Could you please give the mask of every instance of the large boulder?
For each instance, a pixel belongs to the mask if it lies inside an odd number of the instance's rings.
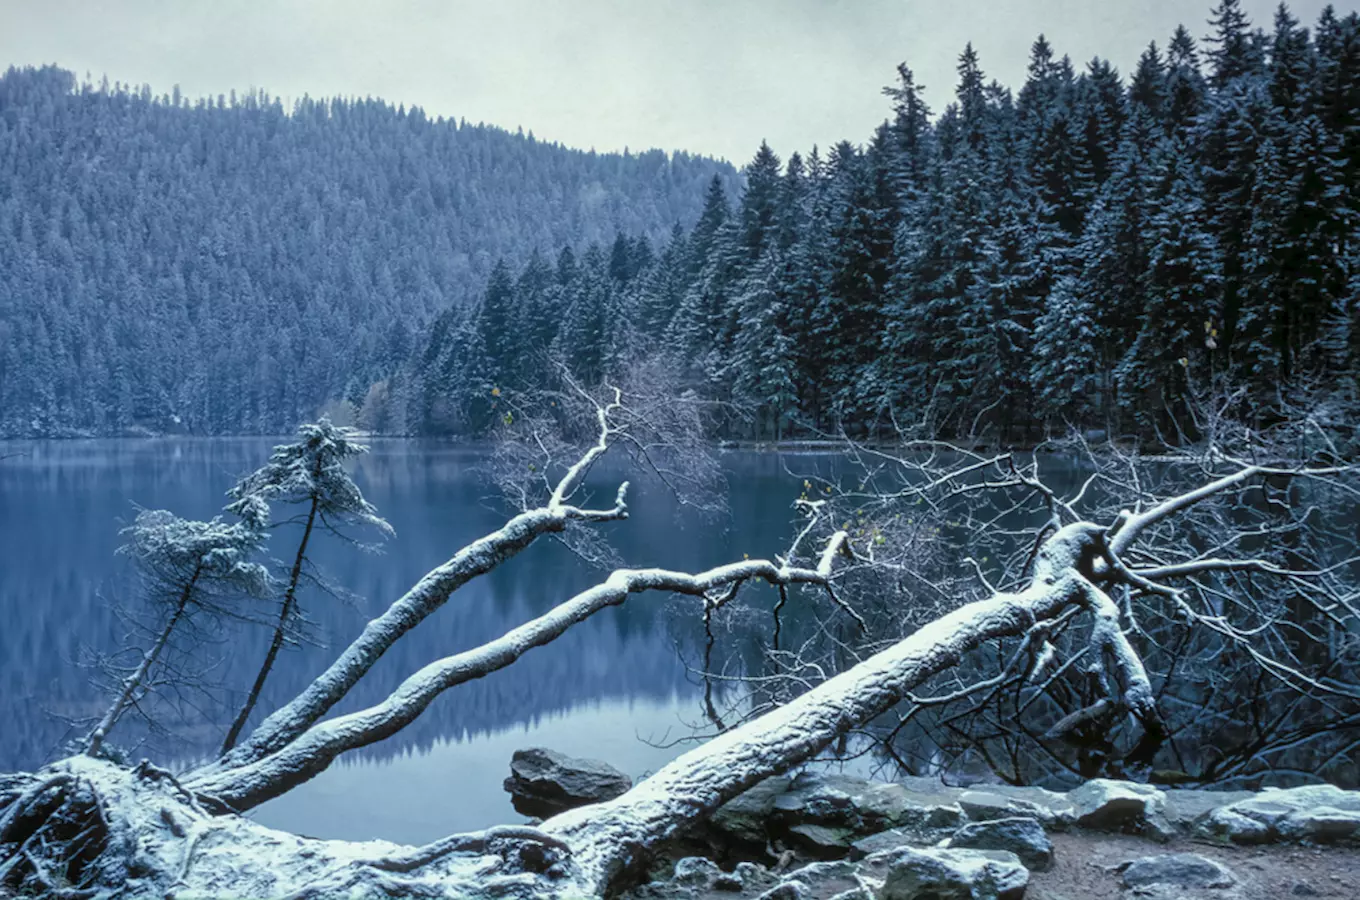
[[[785,792],[775,798],[772,811],[775,820],[787,830],[803,825],[813,825],[846,830],[852,839],[892,828],[907,828],[924,831],[956,828],[966,820],[963,811],[950,794],[942,796],[915,792],[898,783],[879,782],[839,775],[825,775],[805,772],[796,777]]]
[[[990,785],[962,792],[957,802],[972,821],[984,821],[1014,817],[1027,817],[1036,819],[1048,830],[1062,831],[1070,827],[1075,817],[1073,805],[1066,795],[1037,787]]]
[[[1035,818],[1014,817],[966,824],[948,840],[948,847],[984,850],[1001,850],[1013,852],[1029,870],[1036,871],[1046,871],[1053,864],[1053,846],[1042,826]]]
[[[922,846],[923,842],[919,837],[911,833],[894,829],[877,833],[857,840],[851,845],[849,856],[850,860],[861,860],[871,855],[904,847]]]
[[[595,760],[573,758],[545,748],[531,748],[514,752],[511,763],[511,776],[504,781],[504,789],[511,794],[513,807],[521,814],[546,818],[567,810],[616,798],[630,789],[633,783],[629,777],[606,763]]]
[[[1225,791],[1206,789],[1163,789],[1166,800],[1166,816],[1172,825],[1183,831],[1190,831],[1211,812],[1217,808],[1257,796],[1254,791]]]
[[[786,792],[790,788],[791,779],[780,776],[766,779],[722,806],[707,818],[706,824],[717,832],[716,837],[723,844],[742,844],[763,847],[769,839],[768,827],[776,798]]]
[[[862,865],[868,868],[881,867],[886,869],[879,898],[885,900],[1022,900],[1029,880],[1028,871],[1015,855],[1009,852],[930,848],[926,849],[903,848],[868,857]]]
[[[1093,779],[1070,792],[1067,796],[1072,805],[1077,826],[1093,830],[1138,833],[1160,840],[1169,840],[1176,834],[1165,815],[1166,795],[1159,789],[1143,784],[1105,779]]]
[[[1267,789],[1253,796],[1213,809],[1202,818],[1198,826],[1199,832],[1241,844],[1253,844],[1279,841],[1360,845],[1360,792],[1343,790],[1330,785],[1314,785],[1287,789]]]

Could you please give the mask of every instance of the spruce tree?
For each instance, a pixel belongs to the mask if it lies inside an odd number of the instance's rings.
[[[393,533],[390,525],[376,513],[343,467],[347,461],[368,451],[367,447],[354,441],[349,429],[337,427],[324,417],[319,422],[301,425],[298,430],[299,441],[275,447],[268,463],[242,479],[227,493],[233,500],[226,508],[250,525],[263,504],[278,503],[300,506],[307,511],[300,516],[302,532],[283,590],[279,615],[269,646],[256,677],[223,742],[219,755],[225,755],[235,744],[257,702],[289,631],[299,617],[299,587],[311,564],[308,549],[317,528],[349,541],[343,529],[349,526],[371,527],[385,535]]]

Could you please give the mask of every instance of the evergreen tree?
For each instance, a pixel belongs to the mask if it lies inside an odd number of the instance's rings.
[[[128,540],[119,551],[132,559],[144,581],[148,603],[161,608],[161,623],[133,670],[117,684],[113,702],[85,739],[85,753],[99,757],[109,734],[128,710],[141,704],[154,683],[153,673],[178,629],[182,630],[196,614],[218,614],[240,596],[263,596],[271,584],[266,568],[249,560],[264,543],[268,512],[260,503],[249,503],[240,510],[241,523],[227,524],[217,517],[208,522],[185,520],[163,510],[141,510],[132,525],[122,531]]]
[[[226,508],[250,525],[264,503],[276,502],[306,507],[301,523],[303,529],[284,588],[280,612],[267,653],[239,713],[228,730],[219,755],[231,750],[260,696],[287,633],[298,617],[298,592],[305,569],[311,566],[308,548],[316,528],[348,540],[342,529],[354,525],[376,528],[382,534],[392,534],[391,527],[366,500],[343,466],[346,461],[368,451],[367,447],[352,440],[351,432],[323,418],[317,423],[300,426],[296,443],[276,446],[267,464],[239,481],[228,493],[233,502]]]

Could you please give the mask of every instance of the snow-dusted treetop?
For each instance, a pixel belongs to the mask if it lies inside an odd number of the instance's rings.
[[[319,422],[303,424],[298,430],[299,441],[276,446],[268,463],[240,480],[227,494],[234,500],[226,508],[248,522],[258,515],[259,501],[276,501],[286,503],[316,502],[316,510],[325,525],[332,529],[342,524],[368,525],[388,534],[394,533],[390,524],[379,515],[344,469],[345,461],[368,452],[366,446],[352,439],[353,430],[333,424],[324,416]]]
[[[166,510],[142,510],[133,523],[121,531],[128,541],[118,551],[133,559],[146,577],[156,585],[180,587],[191,582],[194,586],[188,602],[203,605],[209,595],[242,593],[259,596],[269,590],[270,576],[265,566],[249,561],[249,557],[263,545],[266,534],[253,524],[259,521],[258,503],[243,504],[242,510],[248,517],[244,523],[227,523],[220,516],[206,522],[181,518]],[[160,596],[154,589],[150,596]]]

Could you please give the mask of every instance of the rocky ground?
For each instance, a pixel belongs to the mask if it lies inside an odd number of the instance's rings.
[[[1297,897],[1360,898],[1360,793],[1318,786],[1255,793],[1170,790],[1126,782],[1096,780],[1065,794],[1034,788],[989,786],[958,790],[924,778],[886,784],[842,776],[808,774],[768,780],[727,805],[707,821],[701,834],[654,865],[649,881],[628,894],[629,900],[821,900],[1116,900],[1278,900]]]

